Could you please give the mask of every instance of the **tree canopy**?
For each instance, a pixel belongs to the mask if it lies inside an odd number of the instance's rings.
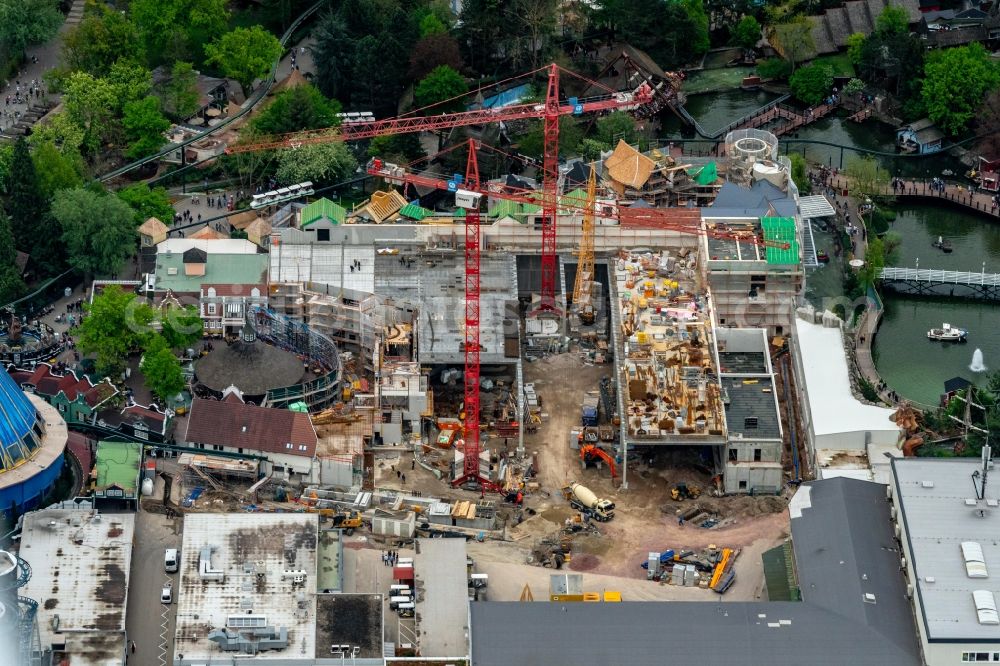
[[[346,146],[341,141],[324,144],[304,145],[297,149],[281,151],[278,157],[277,177],[280,183],[292,184],[307,181],[314,182],[317,186],[341,181],[352,175],[357,167],[357,162]]]
[[[198,75],[190,62],[177,61],[172,65],[170,78],[158,92],[163,102],[163,108],[171,117],[181,120],[188,118],[198,110],[199,96],[196,84]]]
[[[457,71],[461,71],[464,66],[457,41],[447,33],[435,33],[423,38],[415,44],[410,54],[409,61],[409,75],[412,80],[418,81],[422,79],[438,66],[447,66]]]
[[[733,43],[745,49],[750,49],[754,47],[761,38],[761,25],[753,15],[748,15],[743,17],[735,27],[732,38]]]
[[[890,4],[884,8],[876,19],[876,32],[881,35],[906,34],[909,32],[909,17],[906,9],[900,6]]]
[[[58,0],[0,0],[0,51],[11,58],[19,58],[28,46],[44,42],[55,36],[64,19],[58,8]]]
[[[224,32],[229,14],[226,0],[130,0],[130,14],[145,44],[147,52],[154,61],[170,64],[178,60],[201,60],[200,45],[209,43]]]
[[[134,213],[130,207],[120,199],[107,193],[98,193],[88,189],[78,188],[56,192],[52,204],[52,214],[61,226],[70,264],[77,269],[88,273],[104,275],[118,272],[134,250],[137,236]]]
[[[800,16],[787,22],[776,25],[773,29],[773,40],[782,56],[791,63],[793,69],[806,57],[815,50],[812,34],[812,25],[804,16]]]
[[[171,204],[170,198],[165,188],[161,187],[150,188],[146,183],[137,183],[121,189],[116,192],[116,196],[128,205],[134,212],[134,221],[137,227],[151,217],[155,217],[165,223],[170,224],[174,214],[174,210]]]
[[[280,57],[283,49],[279,39],[259,25],[248,28],[237,28],[224,34],[204,48],[208,62],[217,65],[225,75],[238,81],[246,92],[250,91],[255,80],[264,78],[269,74],[275,61]]]
[[[923,99],[929,117],[946,133],[954,135],[963,131],[974,116],[976,108],[982,103],[986,93],[996,88],[1000,82],[1000,71],[981,44],[974,43],[967,46],[934,51],[928,55],[925,67],[925,78],[922,88]]]
[[[165,402],[174,397],[184,389],[185,382],[179,360],[169,347],[163,336],[153,335],[149,340],[144,351],[140,368],[143,375],[145,386],[154,394]]]
[[[13,236],[11,230],[9,218],[0,209],[0,307],[18,298],[24,290],[24,284],[15,263],[16,253]]]
[[[140,159],[156,153],[166,142],[164,132],[170,127],[170,123],[160,111],[160,101],[157,97],[150,95],[140,100],[129,102],[125,105],[122,121],[122,127],[129,145],[126,151],[127,156],[132,159]]]
[[[86,7],[84,16],[80,23],[68,29],[63,36],[61,56],[64,66],[71,71],[82,71],[98,76],[107,75],[113,63],[122,60],[145,64],[145,48],[135,25],[126,14],[115,10],[103,3],[89,3]]]
[[[873,198],[884,191],[890,180],[890,175],[887,170],[879,168],[878,162],[870,154],[862,157],[849,160],[845,171],[852,191],[852,195],[860,197],[869,197]]]
[[[50,199],[59,190],[75,188],[83,184],[83,164],[79,154],[66,153],[62,152],[51,142],[43,142],[36,145],[32,153],[32,158],[38,178],[40,190],[46,199]]]
[[[134,293],[123,291],[119,285],[108,285],[92,301],[84,306],[87,315],[75,330],[79,349],[84,353],[96,355],[96,370],[103,375],[116,375],[122,372],[127,354],[139,350],[153,332],[152,323],[155,316],[153,309],[140,302]]]
[[[453,99],[463,95],[468,92],[468,86],[464,78],[455,70],[445,65],[437,67],[418,83],[414,91],[415,104],[420,108],[435,105],[431,113],[441,113],[461,110],[464,105],[461,99]]]
[[[33,242],[36,236],[38,221],[42,219],[47,209],[45,195],[41,188],[36,170],[31,157],[27,141],[22,137],[15,142],[13,149],[11,171],[9,181],[9,195],[6,202],[13,234],[17,248],[30,253],[33,248]]]
[[[196,306],[189,306],[181,308],[172,306],[160,309],[159,318],[161,329],[161,336],[170,349],[185,349],[192,346],[201,339],[203,332],[203,323]]]
[[[789,84],[795,97],[809,105],[817,105],[828,95],[832,88],[834,77],[832,68],[824,65],[812,64],[807,66],[800,68],[792,74],[789,80]]]
[[[708,18],[701,0],[600,0],[596,12],[597,20],[611,26],[615,33],[646,53],[664,69],[672,69],[696,60],[707,51],[710,45]]]
[[[342,110],[339,101],[326,99],[316,87],[306,84],[280,92],[254,119],[251,124],[259,132],[265,134],[281,134],[306,130],[320,129],[339,125],[338,113]]]

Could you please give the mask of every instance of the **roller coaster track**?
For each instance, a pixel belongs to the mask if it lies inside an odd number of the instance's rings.
[[[275,61],[267,78],[252,94],[239,113],[227,118],[215,126],[195,135],[189,139],[176,144],[172,144],[155,154],[135,161],[97,177],[97,181],[103,183],[123,175],[146,164],[156,161],[176,151],[221,131],[240,118],[251,112],[256,105],[266,97],[276,82],[277,69],[284,54],[284,48],[282,53]],[[297,29],[321,7],[330,4],[325,0],[320,0],[305,10],[299,16],[284,33],[280,39],[282,47],[286,47]]]

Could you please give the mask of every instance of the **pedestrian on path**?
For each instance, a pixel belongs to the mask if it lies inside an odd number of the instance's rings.
[[[136,645],[133,639],[130,644],[130,650],[133,655],[136,651]]]

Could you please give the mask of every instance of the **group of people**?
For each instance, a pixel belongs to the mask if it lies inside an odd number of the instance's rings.
[[[382,559],[384,566],[394,566],[398,561],[398,551],[392,550],[382,552]]]
[[[206,197],[206,203],[209,208],[221,208],[224,206],[230,211],[234,210],[236,200],[242,197],[242,192],[238,192],[236,196],[229,194],[228,197],[224,191],[221,195],[212,196],[210,195]]]

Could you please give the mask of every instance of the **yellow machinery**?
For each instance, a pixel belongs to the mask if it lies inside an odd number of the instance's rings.
[[[357,511],[345,513],[337,509],[308,507],[306,513],[317,513],[322,517],[332,519],[334,529],[342,529],[348,537],[353,533],[356,528],[362,527],[364,523],[361,513]]]
[[[587,325],[594,324],[596,312],[592,299],[592,284],[595,278],[594,255],[594,241],[595,227],[594,214],[596,203],[596,166],[591,163],[582,227],[582,233],[578,255],[579,261],[577,267],[573,296],[573,302],[582,323]]]
[[[692,484],[679,483],[670,490],[671,498],[676,501],[680,501],[686,499],[696,499],[701,495],[702,490],[699,486]]]

